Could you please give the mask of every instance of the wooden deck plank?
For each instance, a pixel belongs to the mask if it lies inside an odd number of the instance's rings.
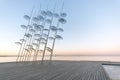
[[[110,80],[108,76],[102,66],[102,62],[94,62],[90,61],[92,62],[84,61],[53,61],[51,65],[49,64],[42,64],[44,65],[38,64],[34,64],[34,65],[30,63],[26,64],[21,63],[16,65],[15,63],[5,63],[0,64],[0,80]],[[47,63],[47,61],[44,62]]]

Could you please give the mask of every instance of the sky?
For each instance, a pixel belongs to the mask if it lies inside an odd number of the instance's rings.
[[[63,28],[64,28],[64,32],[60,34],[62,35],[64,39],[56,41],[54,53],[56,54],[73,55],[77,54],[82,55],[120,55],[120,4],[120,0],[64,0],[64,7],[63,11],[67,13],[67,18],[66,16],[67,23],[63,25],[59,25]],[[42,9],[45,10],[48,2],[48,0],[0,0],[0,55],[17,55],[19,48],[20,47],[13,43],[17,41],[22,38],[24,34],[24,30],[19,26],[22,24],[27,24],[27,21],[22,17],[26,14],[30,14],[34,3],[36,5],[34,15],[38,10],[38,9],[41,3],[42,5]],[[62,0],[51,0],[48,9],[52,10],[53,8],[54,3],[57,2],[57,6],[56,12],[60,12],[61,7],[62,3]]]

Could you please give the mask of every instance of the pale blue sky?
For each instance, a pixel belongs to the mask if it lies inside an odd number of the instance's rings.
[[[64,38],[62,41],[57,41],[56,44],[55,53],[58,54],[84,54],[108,54],[108,55],[112,53],[115,54],[120,54],[120,4],[120,0],[64,0],[65,4],[64,11],[69,15],[65,18],[67,19],[67,24],[63,25],[60,25],[64,28],[65,32],[63,33],[62,34]],[[18,47],[13,43],[17,41],[23,36],[24,32],[20,27],[21,24],[25,24],[28,22],[23,19],[23,15],[26,14],[30,14],[34,2],[37,6],[35,10],[39,7],[39,0],[0,0],[0,54],[17,54]],[[56,1],[58,1],[57,6],[58,7],[57,11],[59,12],[61,7],[62,1],[63,0],[50,0],[54,2],[52,3],[51,1],[50,6],[53,6],[48,9],[52,9],[55,2]],[[46,9],[46,5],[48,2],[48,0],[41,0],[42,4],[42,9]]]

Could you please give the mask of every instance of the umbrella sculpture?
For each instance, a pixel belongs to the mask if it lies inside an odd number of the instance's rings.
[[[47,8],[51,7],[48,5],[50,4],[50,0],[49,1],[49,2],[48,2],[46,10],[42,10],[41,8],[41,4],[40,3],[40,7],[37,15],[33,15],[34,10],[36,5],[34,5],[32,10],[30,16],[28,15],[24,15],[24,17],[27,21],[28,19],[28,24],[26,25],[21,25],[21,29],[22,27],[25,31],[23,38],[18,41],[20,42],[14,42],[19,45],[20,45],[19,51],[18,54],[16,61],[16,63],[20,62],[24,62],[33,61],[33,62],[37,61],[39,54],[43,54],[42,55],[41,63],[43,63],[46,52],[46,51],[50,52],[50,62],[51,62],[54,49],[55,43],[56,40],[59,39],[64,39],[57,33],[59,32],[63,32],[64,30],[58,26],[61,24],[65,24],[66,22],[66,20],[64,19],[67,15],[67,14],[63,12],[63,9],[64,3],[63,1],[61,12],[59,13],[56,12],[56,7],[57,9],[56,5],[57,1],[55,4],[52,11]],[[53,46],[50,46],[49,48],[48,43],[49,43]],[[50,33],[53,33],[51,36]],[[43,50],[42,48],[41,46],[43,46]],[[56,25],[53,24],[57,23],[56,24]],[[51,41],[53,42],[49,42],[50,41]]]

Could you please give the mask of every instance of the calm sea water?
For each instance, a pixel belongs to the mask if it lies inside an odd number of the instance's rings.
[[[77,56],[79,57],[75,56],[57,56],[52,58],[54,59],[52,60],[67,60],[78,61],[82,61],[80,60],[85,61],[109,61],[120,62],[120,56]],[[0,57],[0,63],[5,62],[12,62],[16,61],[16,57]],[[45,57],[46,60],[50,59],[48,58],[50,57]],[[41,60],[41,57],[38,57],[39,60]]]

